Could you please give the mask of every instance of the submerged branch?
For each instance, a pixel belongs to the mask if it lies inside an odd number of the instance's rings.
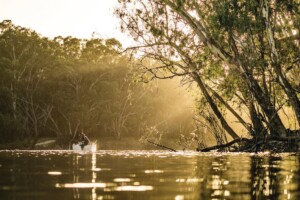
[[[149,140],[146,141],[154,145],[168,150],[174,152],[178,152],[174,149],[169,147],[159,144],[153,142]]]

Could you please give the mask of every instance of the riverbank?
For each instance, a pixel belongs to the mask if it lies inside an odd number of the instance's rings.
[[[167,150],[171,151],[184,150],[193,150],[201,152],[206,152],[213,151],[222,152],[226,151],[235,152],[262,152],[266,151],[278,153],[285,152],[300,152],[300,142],[299,138],[289,139],[291,138],[269,138],[265,140],[261,141],[252,139],[243,138],[239,138],[231,141],[225,144],[210,146],[200,149],[192,145],[187,148],[180,145],[177,138],[167,138],[157,143],[151,140],[146,140],[142,141],[136,138],[132,137],[126,137],[119,139],[108,137],[105,138],[101,138],[97,140],[92,140],[92,142],[97,144],[97,150]],[[33,148],[28,148],[28,142],[24,141],[18,141],[11,143],[4,144],[0,144],[0,150],[32,150],[30,149],[39,150],[65,150],[69,149],[68,145],[63,147],[58,145],[55,138],[41,138],[36,144]]]
[[[119,139],[107,137],[105,138],[101,138],[95,141],[91,140],[97,144],[97,150],[159,150],[163,149],[163,148],[156,146],[146,141],[140,141],[139,139],[132,137],[128,137]],[[62,147],[58,145],[57,144],[55,138],[41,138],[37,143],[34,148],[36,150],[53,150],[68,149],[68,147]],[[24,150],[28,150],[27,143],[26,141],[18,141],[4,144],[0,144],[0,149],[5,149],[12,150],[17,149]],[[173,149],[181,150],[182,148],[178,143],[178,139],[176,138],[169,138],[171,139],[166,139],[159,144],[161,144],[165,146],[175,148]]]
[[[163,148],[157,146],[150,143],[146,141],[142,141],[137,138],[133,137],[126,137],[119,139],[112,138],[106,137],[108,138],[100,138],[102,139],[96,141],[98,150],[162,150]],[[169,138],[161,141],[159,144],[179,150],[182,150],[182,145],[181,147],[178,143],[178,139],[176,138]]]

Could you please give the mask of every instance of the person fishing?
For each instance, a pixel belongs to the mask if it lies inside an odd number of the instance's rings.
[[[83,151],[84,146],[88,145],[90,142],[90,141],[86,135],[84,133],[82,129],[81,134],[80,132],[78,137],[79,139],[79,143],[78,143],[80,146]]]

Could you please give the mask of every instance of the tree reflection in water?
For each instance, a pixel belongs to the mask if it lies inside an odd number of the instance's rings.
[[[279,156],[257,157],[252,157],[252,165],[251,169],[252,177],[252,195],[253,199],[299,199],[299,192],[297,193],[294,191],[299,191],[299,157],[295,156],[283,155]],[[294,176],[297,175],[297,177]]]
[[[210,161],[211,165],[209,169],[203,164],[208,162],[202,159],[206,157],[199,157],[197,162],[198,176],[205,180],[198,185],[199,191],[199,199],[300,199],[300,195],[299,190],[300,186],[299,165],[299,156],[285,154],[275,155],[261,154],[248,156],[250,154],[238,155],[224,155],[215,157]]]
[[[96,188],[104,188],[108,185],[104,183],[96,183],[97,175],[96,171],[100,171],[100,169],[96,167],[96,154],[97,153],[93,152],[90,154],[91,158],[90,160],[87,156],[83,156],[79,154],[74,154],[72,157],[73,172],[72,170],[73,178],[73,183],[60,184],[56,184],[56,187],[65,188],[72,188],[73,190],[73,198],[76,199],[82,199],[80,195],[79,189],[82,188],[91,189],[91,198],[89,199],[95,200],[97,199]],[[79,182],[81,181],[80,177],[83,177],[88,179],[90,176],[90,181],[86,182]],[[86,172],[84,176],[80,173],[82,171]],[[89,166],[91,166],[90,170]]]
[[[94,200],[107,199],[153,199],[157,200],[172,199],[178,200],[199,199],[300,199],[300,178],[299,155],[287,154],[279,154],[273,155],[268,153],[256,154],[203,153],[185,152],[172,153],[163,151],[100,151],[92,153],[76,153],[68,151],[0,151],[0,200],[18,199],[27,200],[42,199],[46,200],[59,199],[90,199]]]

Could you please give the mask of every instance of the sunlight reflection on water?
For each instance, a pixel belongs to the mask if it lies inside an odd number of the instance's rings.
[[[207,153],[185,152],[147,151],[98,151],[94,152],[52,151],[0,151],[0,186],[1,200],[16,199],[22,198],[22,200],[31,199],[120,199],[173,199],[178,200],[185,199],[300,199],[300,178],[299,155],[291,154],[281,154],[261,153],[257,154],[237,153]]]
[[[153,186],[144,186],[146,185],[132,186],[129,185],[125,186],[119,186],[114,189],[117,191],[146,191],[153,190]]]
[[[127,178],[116,178],[112,181],[117,182],[131,182],[131,179]]]
[[[102,183],[67,183],[63,184],[56,184],[55,187],[60,188],[95,188],[93,187],[98,188],[104,188],[110,186],[114,186],[114,184]]]
[[[62,173],[63,172],[55,171],[49,171],[48,174],[51,175],[61,175]]]

